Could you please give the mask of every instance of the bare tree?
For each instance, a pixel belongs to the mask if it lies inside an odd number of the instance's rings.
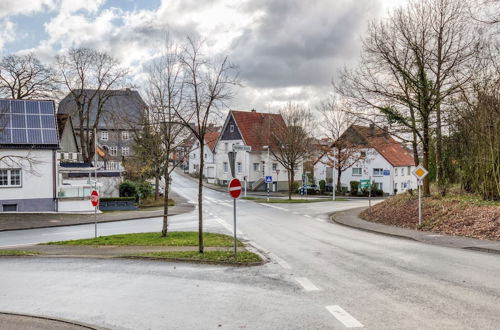
[[[447,100],[455,94],[469,81],[474,64],[478,41],[465,14],[466,3],[456,0],[426,0],[422,1],[411,1],[407,6],[395,10],[386,21],[370,24],[368,35],[363,42],[363,50],[360,64],[355,70],[344,70],[337,88],[338,92],[351,99],[358,110],[358,115],[376,122],[381,119],[402,129],[404,133],[410,133],[413,138],[412,142],[417,163],[420,160],[416,157],[417,147],[421,142],[423,157],[423,166],[429,169],[429,152],[433,128],[436,133],[436,152],[437,178],[443,193],[445,185],[442,158],[442,110]],[[429,179],[424,181],[424,194],[429,195]]]
[[[181,56],[181,63],[183,75],[183,106],[178,108],[174,108],[176,115],[186,128],[190,130],[200,145],[200,171],[203,171],[204,165],[204,155],[205,137],[211,124],[218,112],[227,106],[227,102],[232,98],[232,87],[238,85],[237,70],[226,56],[219,61],[210,60],[200,52],[203,44],[188,38],[188,42]],[[204,253],[203,238],[203,176],[200,174],[198,184],[199,253]]]
[[[287,170],[288,178],[288,196],[291,200],[292,189],[296,170],[300,165],[309,155],[312,143],[312,138],[311,133],[313,130],[314,125],[312,113],[308,110],[299,105],[290,102],[280,111],[281,117],[276,118],[272,117],[273,122],[271,125],[273,128],[271,135],[271,140],[270,151],[275,159]]]
[[[43,64],[37,59],[33,53],[25,55],[9,55],[4,57],[0,62],[0,93],[2,96],[14,99],[25,99],[48,98],[54,97],[58,89],[56,76],[52,68]]]
[[[163,224],[162,231],[162,236],[166,236],[168,232],[168,203],[171,179],[171,174],[174,170],[181,162],[175,160],[174,157],[177,148],[185,142],[189,137],[190,132],[188,130],[178,118],[177,114],[183,113],[184,100],[183,89],[182,72],[183,68],[179,51],[167,38],[165,50],[162,56],[154,61],[150,66],[148,70],[147,96],[151,115],[151,120],[155,127],[155,131],[159,133],[160,151],[160,155],[164,162],[161,172],[165,179]],[[155,176],[157,189],[159,183],[158,176]]]
[[[352,125],[356,123],[357,119],[352,112],[348,110],[348,105],[345,101],[340,99],[332,93],[327,100],[322,101],[318,109],[322,115],[321,125],[325,131],[328,138],[333,142],[325,149],[321,162],[326,165],[337,171],[337,176],[336,191],[341,192],[341,177],[342,173],[364,158],[361,153],[359,145],[354,143],[348,139],[341,139],[344,132]]]
[[[69,49],[65,54],[56,57],[57,62],[64,86],[68,89],[72,100],[76,104],[75,113],[78,119],[78,128],[82,157],[85,162],[91,162],[94,156],[94,142],[96,138],[94,134],[105,114],[104,107],[107,101],[113,94],[113,89],[118,87],[122,83],[128,72],[126,69],[121,68],[117,60],[105,53],[93,49],[85,48],[79,48],[77,49]]]

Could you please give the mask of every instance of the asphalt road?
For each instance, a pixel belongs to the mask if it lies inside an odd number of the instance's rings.
[[[238,235],[269,256],[271,262],[263,266],[247,268],[236,268],[125,260],[22,258],[0,258],[0,310],[60,317],[111,328],[122,329],[342,329],[361,326],[372,329],[500,329],[500,257],[494,254],[440,247],[356,230],[327,222],[326,213],[365,205],[367,200],[302,204],[277,204],[267,205],[238,200]],[[75,226],[0,233],[0,247],[54,240],[89,237],[93,235],[93,225]],[[224,193],[205,190],[205,230],[228,233],[232,228],[232,200]],[[160,218],[100,224],[98,234],[160,230]],[[173,184],[175,191],[192,201],[196,201],[196,184],[187,178],[175,175]],[[170,230],[196,230],[196,212],[172,217]]]

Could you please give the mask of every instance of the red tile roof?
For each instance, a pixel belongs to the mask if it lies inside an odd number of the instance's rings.
[[[232,110],[230,112],[235,120],[238,128],[246,145],[251,146],[253,151],[265,150],[262,147],[270,144],[273,145],[271,135],[271,131],[275,130],[280,127],[285,127],[286,125],[281,114],[260,113],[255,111],[245,112],[247,111],[238,111]]]
[[[205,143],[208,145],[212,152],[214,152],[217,140],[220,134],[219,132],[209,132],[205,134]]]
[[[368,145],[376,150],[394,167],[403,166],[414,166],[415,164],[413,156],[405,147],[391,137],[388,133],[381,129],[377,128],[372,128],[364,126],[352,125],[351,128],[355,130],[366,142]]]

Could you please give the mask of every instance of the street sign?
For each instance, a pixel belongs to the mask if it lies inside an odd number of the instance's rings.
[[[427,177],[428,172],[423,166],[419,165],[412,171],[412,174],[419,180],[423,180],[426,175]]]
[[[235,199],[239,198],[240,194],[241,194],[242,186],[240,180],[236,179],[232,179],[229,184],[229,192],[231,197]]]
[[[234,179],[235,175],[235,163],[236,153],[233,151],[229,151],[231,152],[228,152],[229,165],[230,165],[231,174]]]
[[[370,186],[370,180],[368,179],[364,179],[366,180],[360,180],[360,187],[363,188],[369,188]]]
[[[97,191],[95,190],[94,190],[91,192],[90,199],[92,206],[97,207],[99,203],[99,195]]]
[[[250,152],[251,150],[251,146],[239,145],[238,143],[237,145],[233,145],[233,150],[236,151],[246,151]]]
[[[385,176],[389,176],[390,174],[390,170],[383,170],[383,175]]]
[[[273,181],[272,176],[266,176],[265,178],[265,182],[268,183],[272,183]]]
[[[276,170],[277,175],[279,175],[280,171],[281,170],[277,169]]]

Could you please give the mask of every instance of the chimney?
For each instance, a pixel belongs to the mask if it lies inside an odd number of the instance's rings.
[[[374,134],[375,129],[375,125],[372,123],[370,123],[369,126],[369,132],[370,136],[373,136]]]

